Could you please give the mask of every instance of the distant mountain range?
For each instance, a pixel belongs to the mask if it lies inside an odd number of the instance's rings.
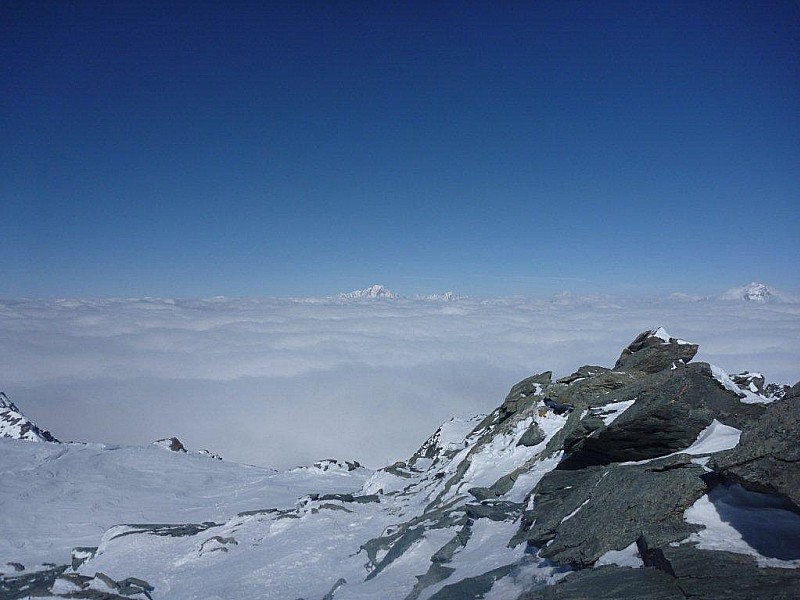
[[[341,299],[355,300],[368,299],[384,299],[389,300],[402,298],[402,296],[394,292],[379,284],[374,284],[366,289],[356,290],[340,294],[337,297]],[[441,293],[435,293],[427,295],[420,295],[414,296],[411,298],[418,300],[437,301],[448,302],[456,300],[457,296],[451,291]]]
[[[742,301],[757,304],[800,302],[800,298],[791,294],[762,283],[752,282],[744,286],[732,288],[716,296],[708,296],[692,295],[678,292],[671,294],[669,298],[673,300],[688,302],[701,302],[713,300],[726,301]],[[380,284],[375,284],[367,288],[340,294],[335,298],[349,300],[388,300],[403,299],[444,302],[451,302],[463,299],[451,291],[423,295],[403,296],[391,290]],[[582,296],[577,296],[567,290],[554,296],[551,301],[560,304],[570,304],[577,301],[585,301],[612,300],[616,297],[593,294]]]

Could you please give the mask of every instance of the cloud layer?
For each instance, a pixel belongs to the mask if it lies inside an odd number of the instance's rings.
[[[4,350],[0,370],[0,387],[34,420],[61,439],[139,444],[176,434],[191,448],[208,447],[233,460],[283,468],[329,456],[357,459],[376,467],[411,453],[440,422],[454,416],[489,411],[499,404],[512,384],[531,373],[551,369],[560,377],[582,364],[612,365],[622,348],[641,330],[662,325],[672,334],[701,344],[698,360],[707,360],[730,372],[760,369],[771,382],[794,383],[800,376],[800,304],[757,305],[735,302],[560,297],[556,301],[531,299],[463,300],[448,303],[414,300],[348,302],[339,300],[241,299],[179,300],[143,299],[3,301],[0,305],[0,345]]]

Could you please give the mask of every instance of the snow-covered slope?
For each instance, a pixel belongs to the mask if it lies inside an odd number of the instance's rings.
[[[0,438],[6,438],[22,440],[46,442],[59,442],[49,431],[41,429],[23,415],[23,414],[8,398],[3,392],[0,392]]]
[[[107,529],[119,523],[201,523],[205,521],[225,521],[241,511],[270,507],[285,508],[293,506],[299,497],[311,493],[345,493],[359,489],[372,472],[362,468],[344,472],[298,471],[281,474],[264,468],[213,460],[198,454],[166,451],[155,445],[143,447],[69,443],[57,444],[32,444],[20,441],[0,439],[0,573],[8,561],[21,562],[28,570],[44,562],[69,563],[70,549],[76,546],[96,546]]]

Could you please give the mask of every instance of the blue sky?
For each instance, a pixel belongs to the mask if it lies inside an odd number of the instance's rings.
[[[559,291],[682,291],[711,293],[755,279],[790,288],[800,287],[800,5],[796,2],[688,2],[382,3],[162,3],[106,2],[35,3],[11,1],[0,4],[0,296],[112,296],[315,295],[363,287],[377,280],[405,294],[448,289],[465,294],[532,294]]]

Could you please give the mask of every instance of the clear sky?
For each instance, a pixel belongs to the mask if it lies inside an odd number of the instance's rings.
[[[380,282],[405,294],[450,289],[469,295],[617,289],[714,292],[755,279],[790,288],[800,285],[800,3],[761,1],[748,2],[190,2],[1,2],[0,15],[0,296],[176,296],[329,294]]]

